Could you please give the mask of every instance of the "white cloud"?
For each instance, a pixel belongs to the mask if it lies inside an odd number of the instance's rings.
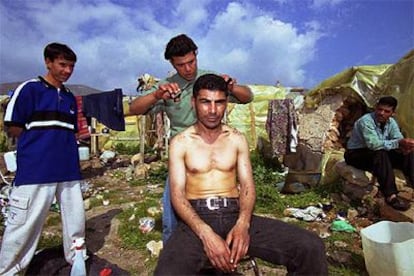
[[[304,32],[300,33],[293,25],[277,20],[266,14],[260,13],[256,8],[233,3],[229,5],[226,11],[216,17],[212,27],[202,41],[203,43],[200,55],[203,61],[203,65],[232,75],[246,83],[274,84],[279,79],[284,85],[301,84],[305,79],[305,72],[300,68],[313,58],[315,45],[321,35],[315,23]]]
[[[346,0],[313,0],[311,7],[315,8],[315,9],[324,7],[329,6],[333,7],[345,1]]]
[[[316,24],[310,25],[300,32],[294,25],[276,19],[252,5],[226,1],[226,6],[220,1],[201,1],[196,4],[191,0],[182,0],[170,5],[163,1],[133,1],[126,6],[103,0],[91,2],[62,0],[63,1],[34,1],[0,2],[1,23],[0,46],[0,81],[21,81],[44,73],[42,53],[44,45],[52,41],[59,41],[67,44],[74,49],[78,56],[75,72],[69,83],[80,83],[104,90],[122,87],[125,93],[134,92],[137,76],[146,72],[163,78],[172,67],[163,57],[165,45],[171,37],[181,33],[186,33],[193,38],[199,47],[199,67],[233,75],[242,83],[251,83],[274,84],[277,79],[286,85],[301,84],[307,76],[302,67],[313,58],[317,41],[321,34]],[[213,4],[217,14],[210,11]]]

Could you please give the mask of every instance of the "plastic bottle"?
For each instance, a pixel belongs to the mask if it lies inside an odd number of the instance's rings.
[[[83,254],[84,248],[84,243],[85,243],[83,238],[79,238],[74,241],[75,255],[74,261],[71,269],[70,276],[87,276],[85,262]]]

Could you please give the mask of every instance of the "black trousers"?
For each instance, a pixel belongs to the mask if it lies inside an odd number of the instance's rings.
[[[371,172],[377,179],[381,191],[386,198],[394,194],[398,193],[395,182],[394,168],[402,171],[407,181],[410,185],[414,185],[414,153],[412,153],[405,155],[396,150],[392,150],[388,151],[384,150],[379,150],[375,151],[366,148],[362,149],[358,149],[346,150],[344,157],[347,164],[359,169]]]
[[[298,227],[275,219],[253,216],[251,222],[249,231],[250,237],[250,245],[248,251],[248,255],[260,258],[274,264],[286,265],[289,275],[327,275],[327,264],[324,243],[316,234]],[[208,263],[208,259],[204,251],[203,245],[201,241],[191,229],[180,220],[177,227],[174,231],[161,252],[154,275],[156,276],[175,275],[199,275],[202,268]],[[239,212],[238,207],[230,207],[212,211],[195,208],[200,217],[208,224],[224,239],[237,220]]]

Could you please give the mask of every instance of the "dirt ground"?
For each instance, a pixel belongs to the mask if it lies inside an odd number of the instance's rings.
[[[86,223],[86,242],[88,250],[96,256],[111,264],[115,265],[126,273],[112,274],[113,275],[153,275],[146,265],[150,257],[148,253],[141,250],[128,249],[123,246],[118,231],[121,222],[116,218],[122,211],[131,207],[131,203],[138,203],[143,201],[142,192],[145,186],[135,186],[131,185],[125,180],[118,177],[113,177],[120,171],[124,172],[130,161],[127,156],[122,162],[125,166],[121,165],[117,168],[112,168],[109,166],[93,166],[93,162],[100,162],[91,160],[86,163],[82,164],[82,171],[85,181],[93,189],[101,188],[110,191],[116,191],[116,196],[123,199],[121,205],[115,202],[111,202],[107,205],[102,204],[94,205],[86,211],[87,220]],[[336,246],[327,246],[328,258],[331,263],[344,263],[348,262],[353,258],[349,253],[350,250],[344,251],[340,249],[340,245]],[[263,275],[286,275],[286,270],[283,268],[268,267],[260,262],[260,270]],[[54,236],[62,230],[59,222],[45,227],[43,234],[45,236]],[[330,226],[322,223],[309,223],[306,228],[312,231],[319,233],[325,231]],[[353,234],[355,241],[346,246],[354,248],[350,251],[361,251],[361,242],[357,233]],[[242,270],[244,275],[254,275],[253,269]],[[156,193],[162,193],[162,189],[163,183],[161,183]],[[59,217],[55,213],[51,212],[51,216]],[[0,169],[5,169],[0,162]],[[90,199],[97,196],[90,195]],[[0,241],[1,237],[2,231],[0,231]]]
[[[116,190],[117,196],[127,203],[117,204],[112,202],[107,205],[94,206],[86,211],[86,243],[88,250],[100,259],[104,260],[110,264],[114,265],[125,273],[113,274],[112,275],[128,274],[133,275],[152,275],[145,264],[148,260],[149,256],[148,252],[125,248],[118,234],[118,229],[121,222],[115,217],[124,210],[129,208],[132,202],[139,203],[144,199],[140,196],[145,186],[131,186],[124,180],[114,177],[114,172],[122,168],[113,169],[107,166],[96,168],[91,168],[92,161],[84,163],[82,172],[86,183],[93,189],[103,186],[105,190]],[[51,225],[45,225],[42,235],[52,237],[61,234],[61,223],[54,223]],[[264,265],[260,265],[260,269],[263,275],[285,275],[286,271],[282,268],[272,268]],[[253,269],[246,263],[241,270],[245,276],[254,275]],[[0,160],[0,168],[3,173],[6,171],[4,165]],[[50,212],[50,216],[58,217],[57,212]],[[0,243],[2,238],[2,228],[0,228]],[[157,192],[162,194],[162,185]],[[90,196],[91,200],[94,197]]]
[[[119,221],[116,217],[122,210],[130,207],[130,203],[122,204],[110,204],[106,206],[98,206],[86,211],[87,219],[86,225],[87,235],[87,246],[90,251],[101,258],[106,260],[110,263],[115,264],[122,269],[129,272],[133,275],[153,275],[144,264],[147,261],[148,253],[137,250],[123,248],[122,243],[118,234]],[[84,171],[85,180],[94,185],[101,185],[105,182],[105,189],[109,190],[116,189],[119,197],[128,198],[127,202],[139,202],[143,200],[140,196],[145,186],[132,186],[111,176],[111,169],[108,168],[103,172]],[[286,270],[283,268],[274,268],[261,265],[260,269],[263,275],[286,275]],[[243,274],[247,276],[254,275],[253,269],[246,263],[242,268]],[[162,193],[162,187],[155,192]]]

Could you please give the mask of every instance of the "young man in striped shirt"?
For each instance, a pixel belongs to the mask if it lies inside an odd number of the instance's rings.
[[[29,264],[34,254],[50,207],[55,197],[60,207],[63,233],[63,244],[66,261],[71,264],[74,256],[73,241],[85,237],[85,215],[80,183],[81,178],[79,160],[78,147],[75,135],[77,128],[77,107],[74,95],[63,85],[72,75],[76,61],[76,55],[68,46],[58,43],[51,43],[44,48],[44,57],[47,73],[43,76],[22,83],[14,92],[7,107],[4,120],[9,136],[17,138],[17,169],[13,187],[10,196],[10,205],[7,222],[1,246],[0,257],[0,275],[14,275],[23,272]]]

